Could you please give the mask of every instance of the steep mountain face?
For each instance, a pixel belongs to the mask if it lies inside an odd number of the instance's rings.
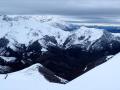
[[[0,73],[9,73],[17,71],[23,69],[36,63],[39,63],[56,75],[56,77],[60,77],[69,81],[70,81],[88,71],[96,66],[101,64],[106,61],[111,57],[119,52],[120,52],[120,36],[118,35],[113,34],[107,31],[102,30],[93,28],[81,27],[74,27],[75,30],[69,31],[64,28],[70,26],[71,29],[71,25],[55,18],[48,17],[44,18],[39,16],[0,16],[0,31],[3,33],[0,33]]]

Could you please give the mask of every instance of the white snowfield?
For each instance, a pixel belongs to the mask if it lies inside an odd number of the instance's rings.
[[[107,62],[97,67],[92,70],[91,70],[83,75],[75,79],[69,83],[65,85],[52,83],[48,82],[38,71],[38,66],[42,66],[40,64],[36,64],[28,68],[14,73],[8,74],[7,78],[6,79],[6,75],[0,75],[0,90],[120,90],[120,69],[119,71],[120,65],[120,53],[116,55],[111,59]]]

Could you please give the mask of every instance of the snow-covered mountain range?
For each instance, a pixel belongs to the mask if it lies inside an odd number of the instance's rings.
[[[28,67],[34,64],[38,63],[42,65],[43,65],[44,69],[42,68],[43,72],[48,74],[49,72],[49,75],[43,74],[47,79],[50,79],[49,76],[54,76],[55,80],[50,80],[48,81],[60,83],[65,83],[68,81],[70,81],[86,72],[95,67],[105,62],[111,58],[111,57],[119,52],[120,52],[120,35],[118,34],[114,34],[105,30],[98,29],[94,28],[88,28],[84,26],[79,27],[76,25],[71,24],[67,23],[60,19],[60,17],[46,16],[13,16],[1,15],[0,18],[0,69],[0,73],[3,74],[14,72]],[[46,72],[43,71],[45,70]]]

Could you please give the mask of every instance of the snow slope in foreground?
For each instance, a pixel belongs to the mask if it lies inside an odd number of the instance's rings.
[[[5,75],[0,75],[0,90],[120,90],[120,84],[119,86],[120,80],[120,71],[118,70],[120,67],[120,60],[119,62],[120,57],[120,53],[119,53],[110,60],[107,62],[97,67],[81,76],[76,79],[65,85],[57,84],[53,83],[49,83],[43,76],[38,73],[37,66],[40,64],[36,64],[26,69],[13,73],[8,75],[7,79],[3,79],[5,78]]]
[[[45,79],[43,75],[41,75],[38,71],[38,67],[42,65],[38,64],[34,64],[36,65],[33,65],[30,67],[20,71],[18,71],[14,73],[9,74],[7,78],[5,80],[6,75],[0,75],[0,90],[58,90],[58,88],[63,86],[64,85],[60,84],[51,83]]]
[[[111,59],[107,62],[97,67],[81,76],[67,84],[65,87],[66,90],[81,90],[79,89],[84,90],[120,90],[120,69],[119,71],[120,65],[120,53],[116,55]]]

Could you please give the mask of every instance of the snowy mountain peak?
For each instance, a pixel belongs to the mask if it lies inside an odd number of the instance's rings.
[[[84,26],[83,26],[79,29],[75,31],[77,32],[75,32],[77,36],[81,37],[82,36],[86,37],[85,38],[85,39],[89,39],[90,41],[94,41],[100,38],[103,34],[103,30],[98,29],[94,28],[88,28]]]

